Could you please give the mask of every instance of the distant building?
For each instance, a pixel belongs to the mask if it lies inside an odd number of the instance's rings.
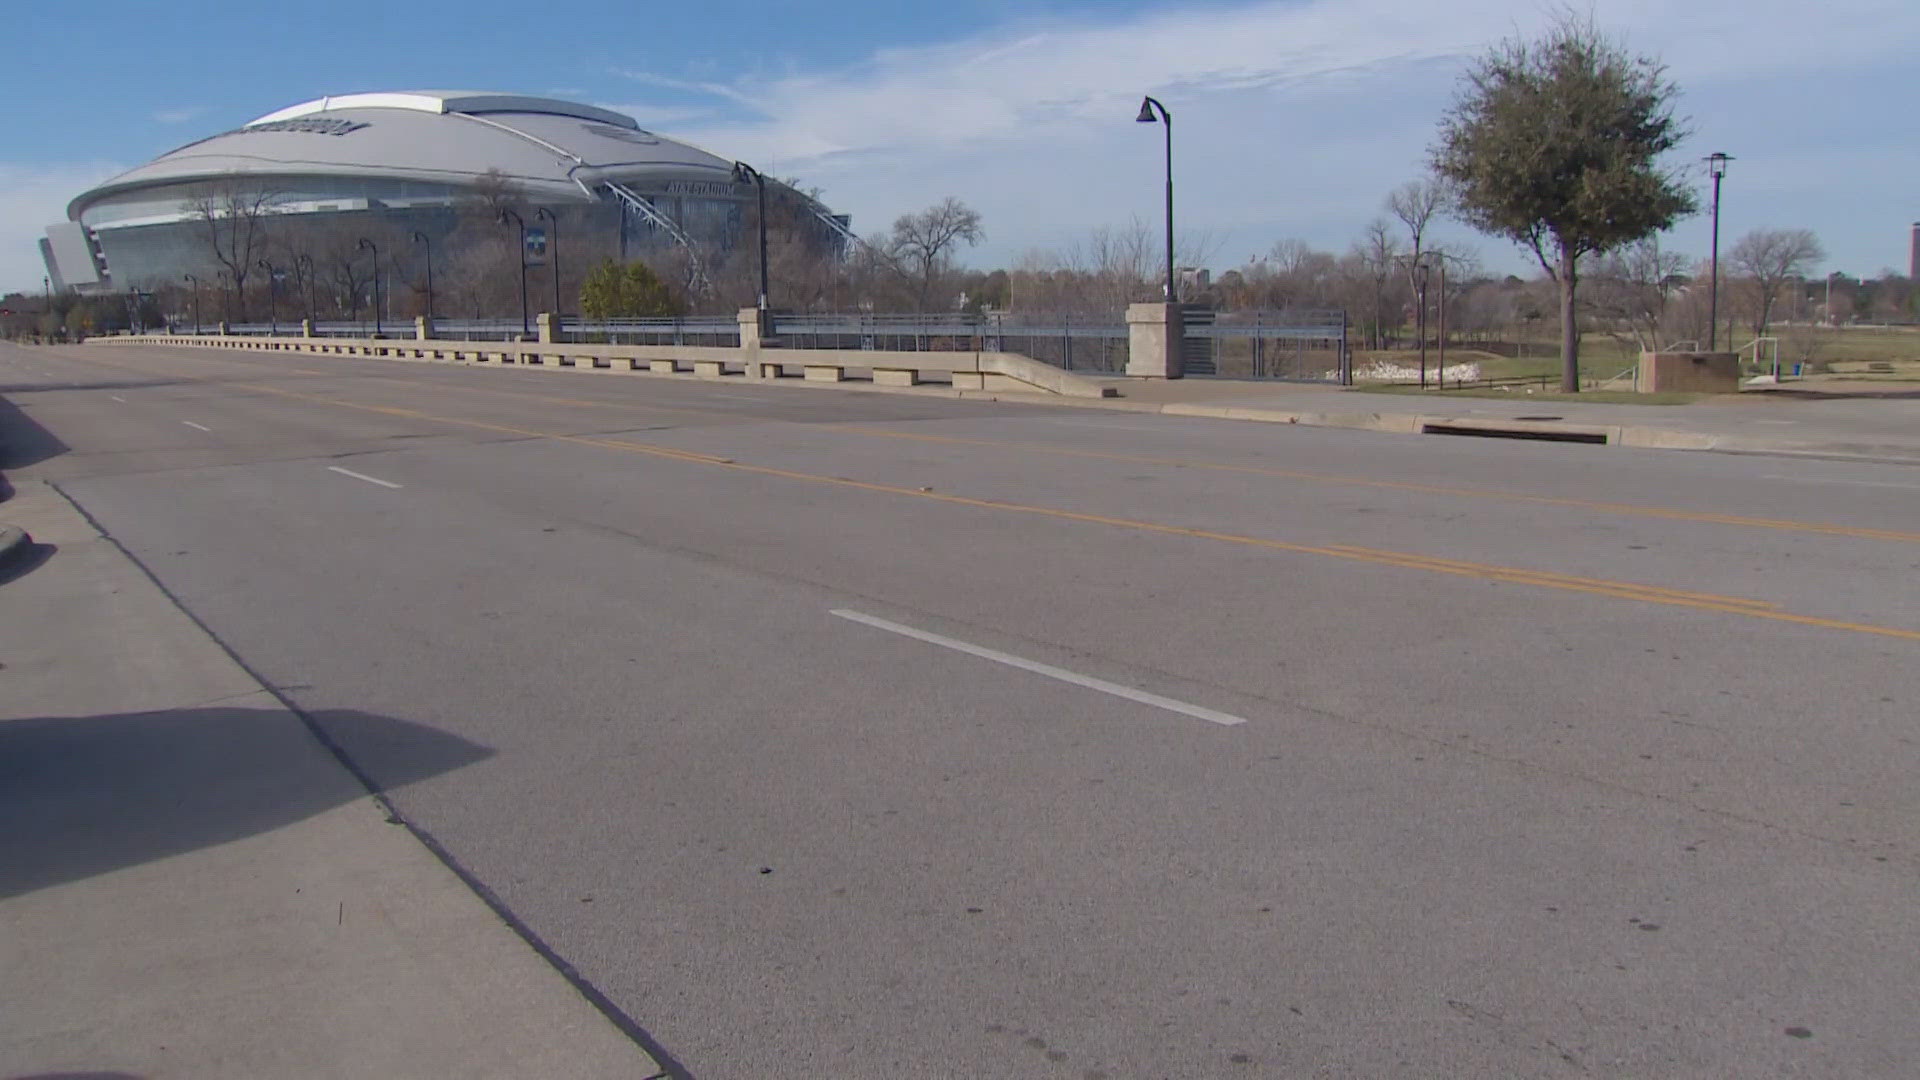
[[[578,266],[589,256],[632,257],[648,250],[675,246],[701,252],[725,251],[739,241],[756,198],[753,186],[736,178],[732,161],[643,129],[626,115],[576,103],[501,93],[414,91],[340,95],[295,105],[188,144],[81,194],[68,207],[68,220],[48,227],[41,249],[50,279],[82,292],[121,291],[179,282],[186,273],[213,280],[216,269],[205,235],[222,193],[238,183],[265,197],[276,235],[296,238],[302,229],[387,238],[396,250],[417,235],[437,243],[453,238],[462,208],[510,195],[524,218],[530,250],[557,230]],[[769,178],[769,195],[795,204],[819,248],[841,250],[851,234],[847,218]]]

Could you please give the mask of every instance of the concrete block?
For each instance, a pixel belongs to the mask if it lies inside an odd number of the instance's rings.
[[[980,372],[955,370],[952,374],[952,384],[956,390],[985,390],[985,374]]]
[[[1636,388],[1643,393],[1669,392],[1734,393],[1739,391],[1739,355],[1731,352],[1691,352],[1671,353],[1643,352],[1640,357]]]
[[[873,373],[873,381],[875,385],[892,386],[914,386],[920,383],[920,373],[917,369],[907,368],[874,368]]]
[[[809,364],[804,366],[804,378],[808,381],[840,382],[844,380],[844,367],[836,365],[825,365]]]
[[[675,360],[654,358],[648,361],[648,370],[654,373],[669,374],[675,373],[677,369]]]
[[[694,373],[699,376],[716,378],[724,376],[725,372],[724,362],[717,360],[694,360]]]

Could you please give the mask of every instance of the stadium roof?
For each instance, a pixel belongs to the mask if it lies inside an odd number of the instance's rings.
[[[241,175],[380,178],[468,186],[494,169],[537,199],[588,199],[594,184],[641,175],[730,180],[731,162],[691,146],[647,132],[629,117],[597,107],[544,98],[474,91],[407,91],[329,96],[270,113],[242,127],[183,146],[80,195],[69,206],[70,219],[101,199],[142,188]]]

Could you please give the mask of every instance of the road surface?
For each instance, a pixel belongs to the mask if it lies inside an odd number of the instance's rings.
[[[1888,465],[1352,432],[835,390],[143,347],[0,348],[10,472],[53,480],[263,680],[309,716],[388,716],[489,751],[455,770],[418,769],[401,725],[331,734],[404,813],[695,1077],[1859,1076],[1903,1074],[1919,1056],[1920,840],[1920,470]]]

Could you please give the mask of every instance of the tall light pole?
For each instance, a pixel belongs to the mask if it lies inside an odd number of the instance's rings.
[[[269,292],[269,336],[277,336],[277,299],[276,276],[280,271],[268,260],[262,259],[257,262],[257,267],[266,273]]]
[[[1153,123],[1157,120],[1165,126],[1165,211],[1167,266],[1167,277],[1165,287],[1165,301],[1170,304],[1178,301],[1174,247],[1174,226],[1173,213],[1174,207],[1171,138],[1171,115],[1162,103],[1150,96],[1145,96],[1136,121],[1142,123]]]
[[[1712,208],[1712,242],[1710,265],[1711,282],[1710,289],[1710,321],[1707,351],[1714,352],[1717,344],[1717,307],[1719,278],[1717,265],[1721,183],[1726,171],[1727,162],[1734,159],[1722,152],[1714,152],[1706,158],[1713,183]]]
[[[552,273],[554,302],[553,309],[553,332],[559,335],[562,319],[561,278],[561,266],[558,248],[558,216],[551,210],[544,206],[536,209],[536,220],[546,220],[549,224],[550,236],[548,242],[549,256]]]
[[[520,275],[520,292],[522,312],[522,334],[524,338],[531,333],[529,315],[527,292],[526,229],[523,218],[513,209],[501,209],[499,216],[499,222],[504,225],[510,217],[519,229],[517,246],[519,251]]]
[[[312,323],[317,322],[317,308],[315,298],[315,284],[311,256],[302,253],[296,255],[294,259],[295,270],[307,287],[307,322]]]
[[[374,337],[383,336],[381,301],[382,297],[377,245],[371,239],[361,238],[358,244],[359,249],[369,250],[372,254],[373,273],[372,278],[373,287]]]
[[[1415,259],[1412,266],[1416,295],[1417,310],[1416,315],[1416,331],[1419,343],[1419,360],[1420,386],[1424,390],[1427,384],[1427,337],[1426,333],[1427,289],[1431,269],[1429,261],[1423,256]]]
[[[200,283],[196,275],[187,274],[183,277],[192,286],[192,306],[194,329],[194,336],[199,336],[201,332],[199,301],[199,293]]]
[[[424,231],[414,231],[412,237],[415,242],[424,246],[426,253],[426,284],[427,294],[425,315],[430,326],[434,319],[434,296],[432,251],[430,237]]]
[[[767,232],[766,194],[764,177],[754,168],[742,162],[736,161],[733,166],[733,179],[735,183],[751,182],[755,184],[758,196],[758,221],[759,289],[757,307],[761,314],[763,329],[768,308],[769,278]]]

